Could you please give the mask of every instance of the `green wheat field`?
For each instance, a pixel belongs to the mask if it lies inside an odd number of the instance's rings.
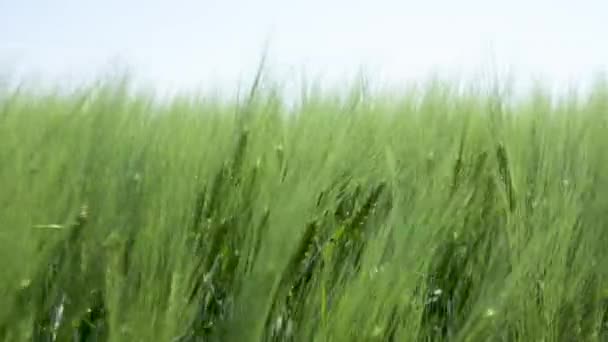
[[[305,91],[295,105],[287,106],[278,89],[255,87],[237,100],[228,101],[212,96],[179,96],[164,102],[144,93],[131,94],[124,83],[110,82],[65,93],[7,90],[0,92],[0,341],[167,341],[608,341],[608,85],[599,81],[586,96],[552,97],[540,87],[514,103],[491,91],[465,90],[440,81],[403,92],[369,94],[356,85],[345,97],[322,91]]]

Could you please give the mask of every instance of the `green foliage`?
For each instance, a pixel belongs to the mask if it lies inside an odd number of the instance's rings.
[[[264,92],[257,88],[243,104],[181,97],[162,105],[150,97],[129,95],[124,85],[95,87],[70,95],[33,95],[21,90],[0,97],[0,341],[608,341],[607,229],[608,208],[608,90],[600,83],[588,98],[553,100],[541,92],[532,93],[526,100],[509,105],[481,93],[457,93],[448,85],[434,83],[423,92],[395,97],[366,94],[359,86],[344,100],[331,95],[307,94],[296,108],[289,111],[274,90]]]

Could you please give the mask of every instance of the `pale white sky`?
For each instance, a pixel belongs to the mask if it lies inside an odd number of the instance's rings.
[[[119,60],[130,65],[138,76],[148,84],[166,89],[208,86],[235,87],[240,77],[250,78],[261,54],[265,39],[270,39],[270,61],[277,77],[285,79],[294,78],[295,72],[304,69],[313,74],[323,73],[327,78],[337,80],[366,66],[371,77],[396,82],[417,79],[435,70],[446,75],[456,73],[467,75],[489,65],[492,58],[500,68],[509,68],[519,77],[542,76],[545,80],[558,84],[586,79],[597,71],[608,71],[608,0],[517,0],[503,1],[475,0],[441,1],[377,0],[373,1],[333,0],[282,1],[278,0],[180,0],[170,1],[140,0],[0,0],[0,69],[10,70],[21,76],[36,74],[42,79],[62,81],[88,79],[107,69],[112,61]]]

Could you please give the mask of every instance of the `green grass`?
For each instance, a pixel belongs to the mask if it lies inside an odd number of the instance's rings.
[[[473,92],[458,93],[448,85],[434,84],[417,93],[364,97],[357,90],[343,100],[328,93],[312,93],[290,113],[273,92],[259,93],[244,104],[182,97],[160,106],[148,95],[129,96],[121,85],[99,86],[68,95],[34,95],[25,91],[1,94],[0,112],[0,341],[581,341],[608,341],[608,136],[608,90],[599,83],[587,98],[567,97],[556,103],[539,90],[516,104],[506,106],[500,98]]]

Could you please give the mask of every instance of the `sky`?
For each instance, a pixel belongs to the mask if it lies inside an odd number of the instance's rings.
[[[143,84],[161,89],[236,88],[237,83],[251,78],[267,43],[270,68],[277,79],[294,83],[298,74],[333,81],[345,79],[364,68],[368,77],[381,81],[398,83],[428,77],[432,72],[446,76],[470,77],[491,66],[496,71],[509,71],[521,79],[541,79],[555,85],[583,82],[599,72],[608,70],[608,1],[602,0],[515,0],[507,1],[473,0],[443,1],[376,0],[372,1],[322,0],[291,1],[283,0],[178,0],[170,1],[140,0],[0,0],[0,72],[19,78],[34,77],[41,82],[69,83],[89,80],[118,67],[127,67]]]

